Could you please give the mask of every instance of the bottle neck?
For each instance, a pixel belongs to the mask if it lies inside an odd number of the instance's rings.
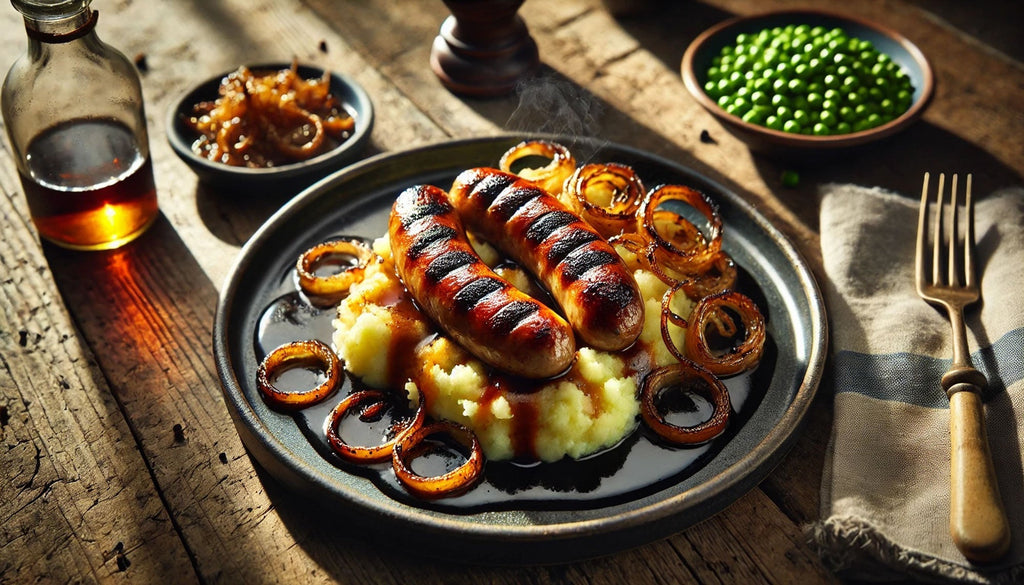
[[[98,12],[85,7],[85,9],[71,16],[56,18],[36,18],[24,14],[24,19],[26,30],[30,43],[59,44],[70,42],[81,38],[93,32],[98,19]]]

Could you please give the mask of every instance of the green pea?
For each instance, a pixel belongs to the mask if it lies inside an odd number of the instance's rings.
[[[785,121],[783,125],[783,131],[790,133],[800,133],[802,129],[800,124],[795,121],[790,119]]]
[[[748,110],[741,118],[744,122],[757,124],[760,120],[760,117],[757,111],[753,110]]]
[[[831,134],[831,131],[828,126],[821,122],[818,122],[813,125],[812,130],[813,134],[816,135],[822,136]]]
[[[768,128],[776,130],[782,130],[783,124],[782,120],[776,116],[771,115],[766,118],[765,124]]]

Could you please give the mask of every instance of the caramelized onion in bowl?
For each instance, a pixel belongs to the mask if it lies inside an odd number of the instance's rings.
[[[244,66],[222,78],[216,100],[196,102],[187,123],[199,134],[191,149],[203,158],[229,165],[262,168],[306,160],[335,148],[350,137],[355,127],[354,118],[330,91],[330,73],[325,71],[320,79],[303,79],[298,75],[297,64],[293,63],[292,67],[276,71],[254,71]]]

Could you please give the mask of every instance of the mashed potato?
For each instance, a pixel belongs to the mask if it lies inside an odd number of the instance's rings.
[[[608,353],[584,346],[578,348],[575,363],[566,374],[554,380],[522,381],[497,373],[448,338],[438,334],[433,324],[415,307],[396,274],[386,236],[373,244],[381,260],[368,267],[365,278],[351,288],[350,295],[339,304],[334,336],[335,350],[344,361],[346,369],[372,387],[404,388],[413,398],[422,393],[429,416],[461,423],[475,432],[488,459],[522,458],[553,461],[566,457],[579,458],[617,444],[636,427],[639,413],[638,384],[647,370],[676,361],[662,341],[660,327],[661,299],[668,288],[653,273],[638,269],[633,272],[645,301],[645,326],[637,344],[622,352]],[[516,286],[527,290],[531,282],[521,271],[511,270],[501,274]],[[692,308],[683,295],[676,295],[682,305],[674,308],[679,315],[687,315]],[[479,246],[482,257],[493,263],[499,256],[484,244]],[[679,329],[672,334],[681,340],[683,330]],[[627,265],[636,260],[623,253]]]

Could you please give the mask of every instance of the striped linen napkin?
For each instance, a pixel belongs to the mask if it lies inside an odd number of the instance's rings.
[[[822,481],[821,518],[809,531],[827,565],[843,577],[876,581],[914,578],[925,582],[988,583],[1024,583],[1024,189],[1006,189],[976,200],[977,260],[983,300],[967,309],[968,335],[974,366],[986,375],[990,383],[984,394],[987,427],[1002,499],[1008,513],[1012,534],[1011,550],[1000,562],[977,566],[962,557],[949,534],[949,402],[938,381],[951,363],[951,333],[946,314],[918,298],[913,279],[918,201],[880,190],[847,185],[830,185],[823,188],[820,227],[826,281],[824,287],[831,324],[835,392],[833,428]]]

